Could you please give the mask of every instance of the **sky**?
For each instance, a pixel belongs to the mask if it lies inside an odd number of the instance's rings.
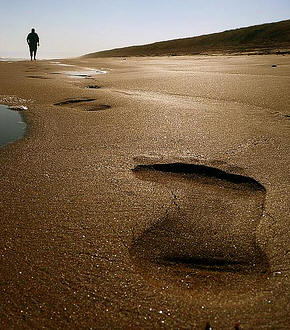
[[[290,0],[37,0],[0,0],[0,57],[27,57],[28,53],[26,38],[32,27],[36,29],[40,39],[39,58],[53,58],[72,57],[102,50],[141,44],[224,31],[230,29],[290,19]]]

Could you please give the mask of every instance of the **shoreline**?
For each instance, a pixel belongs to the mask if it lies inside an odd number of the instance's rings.
[[[2,278],[1,306],[5,306],[0,321],[3,327],[105,327],[204,328],[208,321],[213,328],[228,329],[241,320],[241,328],[286,327],[288,299],[286,293],[289,286],[289,262],[286,258],[289,239],[287,220],[289,187],[287,151],[289,147],[289,97],[287,91],[290,75],[290,56],[267,55],[267,57],[237,56],[127,58],[69,59],[60,62],[98,69],[111,69],[108,74],[81,79],[51,74],[57,70],[49,61],[0,63],[1,103],[9,96],[14,103],[25,100],[29,109],[24,114],[28,125],[26,137],[0,150],[0,169],[2,189],[0,196],[0,211],[3,217],[1,226]],[[201,179],[198,173],[187,179],[178,174],[142,172],[142,180],[131,171],[136,165],[159,164],[198,164],[252,178],[265,187],[266,195],[262,213],[260,192],[239,190],[239,194],[220,179]],[[246,275],[239,271],[217,270],[206,260],[212,257],[211,251],[215,248],[229,266],[227,255],[232,255],[235,261],[243,261],[246,254],[255,255],[253,239],[269,262],[269,271],[264,277]],[[169,250],[176,245],[191,255],[198,252],[190,250],[194,242],[207,243],[194,257],[203,257],[206,269],[187,268],[184,262],[160,265],[156,254],[155,237],[160,237],[160,250],[176,257],[179,250]],[[233,254],[231,240],[240,246],[241,253]],[[174,243],[174,235],[176,231],[181,234],[179,241]],[[150,251],[150,256],[142,256],[142,250]],[[255,219],[252,225],[245,211]],[[196,204],[203,214],[193,211]],[[90,90],[89,85],[101,87]],[[183,211],[181,217],[176,205]]]

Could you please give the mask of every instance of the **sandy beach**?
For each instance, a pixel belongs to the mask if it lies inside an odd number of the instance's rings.
[[[97,329],[101,328],[132,329],[148,328],[205,329],[207,322],[214,329],[251,329],[289,329],[289,153],[290,55],[246,56],[187,56],[123,58],[79,59],[47,61],[0,62],[0,104],[29,107],[23,111],[28,127],[26,137],[0,149],[0,239],[1,263],[0,328],[5,329],[46,328],[69,329]],[[64,71],[77,71],[79,76],[65,75]]]

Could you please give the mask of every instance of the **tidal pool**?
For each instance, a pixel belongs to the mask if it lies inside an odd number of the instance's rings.
[[[24,136],[26,129],[27,126],[22,115],[18,111],[12,110],[10,110],[8,106],[4,105],[0,105],[0,147],[2,147],[17,140],[22,138]]]

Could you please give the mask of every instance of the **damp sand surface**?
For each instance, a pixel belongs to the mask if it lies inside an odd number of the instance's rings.
[[[135,328],[204,329],[208,323],[214,329],[233,329],[239,321],[242,329],[287,329],[290,325],[287,319],[289,283],[289,100],[290,56],[209,56],[136,58],[88,59],[60,60],[82,71],[91,68],[106,68],[107,74],[94,75],[90,80],[78,78],[72,80],[61,74],[53,75],[55,68],[48,61],[0,63],[1,104],[29,100],[29,111],[25,112],[29,125],[28,137],[0,150],[0,214],[1,286],[0,303],[3,308],[0,316],[1,328]]]

